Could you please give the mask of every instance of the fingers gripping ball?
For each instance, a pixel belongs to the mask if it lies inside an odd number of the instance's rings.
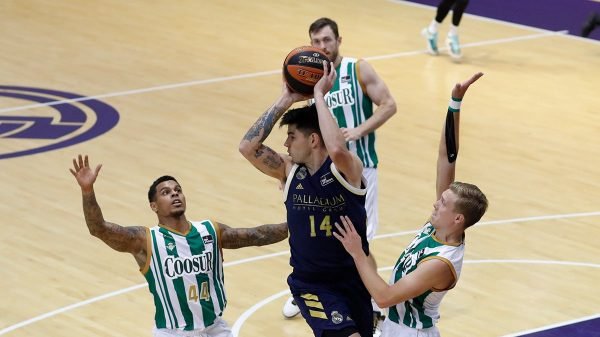
[[[308,95],[312,94],[315,85],[323,75],[323,61],[329,61],[328,57],[323,53],[320,49],[308,46],[304,46],[293,49],[284,60],[283,69],[284,78],[288,86],[294,91],[301,94]]]

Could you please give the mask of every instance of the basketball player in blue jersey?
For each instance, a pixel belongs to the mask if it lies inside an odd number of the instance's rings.
[[[375,130],[379,128],[395,114],[397,109],[395,101],[386,84],[366,60],[343,56],[340,53],[340,46],[342,42],[337,23],[332,19],[324,17],[316,20],[310,25],[308,30],[311,46],[321,49],[333,63],[338,75],[332,88],[325,97],[326,101],[331,112],[341,129],[349,149],[360,158],[364,166],[363,175],[367,181],[367,197],[365,207],[367,211],[367,239],[372,240],[376,233],[379,221],[378,210],[378,181],[377,168],[380,163],[376,149],[376,134]],[[296,315],[298,311],[294,301],[288,299],[283,308],[284,317],[290,318]],[[375,321],[379,322],[384,316],[373,301],[373,307],[375,314]]]
[[[469,86],[482,76],[482,73],[477,73],[468,80],[455,86],[452,91],[452,95],[441,137],[437,165],[437,178],[436,183],[437,197],[431,217],[400,256],[393,270],[389,285],[379,276],[371,258],[364,254],[362,247],[363,238],[357,233],[352,219],[343,217],[340,223],[335,224],[340,234],[334,232],[334,236],[340,240],[348,252],[352,255],[363,281],[372,296],[381,307],[389,307],[389,313],[382,326],[381,337],[439,337],[439,332],[435,324],[439,318],[439,307],[445,294],[456,285],[461,272],[465,247],[465,230],[479,221],[487,209],[488,203],[486,196],[474,185],[455,181],[455,168],[458,151],[460,104]]]
[[[253,228],[232,228],[224,224],[207,220],[191,222],[186,219],[186,199],[180,184],[172,176],[163,176],[154,181],[148,192],[150,207],[157,215],[158,225],[152,228],[141,226],[133,226],[125,227],[106,221],[96,200],[93,186],[102,165],[91,168],[87,157],[79,155],[77,159],[73,159],[73,166],[70,170],[81,187],[85,220],[91,234],[99,238],[115,251],[131,253],[147,281],[155,303],[155,328],[153,334],[156,337],[189,336],[222,337],[233,337],[232,331],[221,317],[227,302],[224,288],[222,248],[232,249],[249,246],[261,246],[281,241],[288,236],[287,223],[260,226]]]
[[[287,280],[290,290],[303,316],[317,337],[366,337],[372,335],[372,310],[369,295],[361,281],[351,257],[333,235],[333,224],[340,221],[340,216],[346,214],[351,218],[362,240],[362,251],[369,255],[368,242],[366,238],[366,212],[364,207],[366,190],[362,175],[363,166],[359,158],[346,147],[344,136],[328,109],[324,96],[331,89],[337,73],[331,65],[324,64],[324,75],[314,88],[315,104],[287,111],[292,104],[309,98],[292,92],[284,83],[282,93],[272,106],[260,116],[241,141],[239,149],[246,159],[262,172],[278,180],[283,184],[291,253],[290,263],[293,269]],[[288,154],[280,154],[263,144],[280,118],[280,125],[287,125],[287,138],[284,144]]]

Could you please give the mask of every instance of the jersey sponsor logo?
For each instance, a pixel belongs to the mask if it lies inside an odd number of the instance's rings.
[[[184,275],[189,275],[202,273],[206,274],[212,271],[213,256],[212,252],[207,252],[189,257],[176,257],[170,256],[165,259],[164,266],[165,275],[172,279],[180,277]]]
[[[38,88],[14,86],[0,86],[0,99],[12,99],[21,100],[37,103],[31,106],[0,109],[0,138],[3,145],[0,151],[0,159],[19,157],[58,149],[84,142],[99,136],[111,130],[119,121],[119,115],[116,109],[104,102],[74,93]],[[46,105],[44,108],[30,109],[34,107],[39,107],[39,104]]]
[[[297,171],[295,177],[299,180],[303,180],[307,175],[307,171],[306,167],[300,167]]]
[[[301,183],[298,183],[298,185],[296,187],[297,190],[303,190],[304,189]]]
[[[329,92],[325,97],[326,102],[329,108],[333,109],[340,106],[354,105],[355,101],[354,97],[353,97],[351,88],[344,88],[337,91]]]
[[[411,268],[415,267],[425,254],[424,247],[416,251],[417,246],[423,241],[421,240],[413,240],[409,246],[405,250],[400,258],[399,264],[406,273],[411,272]]]
[[[334,180],[332,176],[331,178],[331,172],[327,172],[327,173],[320,177],[320,182],[321,186],[325,186],[333,182]]]
[[[341,83],[345,83],[350,82],[351,77],[348,75],[344,76],[343,75],[340,79]]]
[[[202,237],[204,244],[209,244],[214,242],[212,235],[208,234],[208,235]]]
[[[294,193],[292,196],[292,202],[296,205],[310,206],[323,207],[337,207],[344,206],[346,202],[342,193],[337,196],[333,196],[329,198],[322,198],[318,196],[314,195],[304,194],[298,194]]]

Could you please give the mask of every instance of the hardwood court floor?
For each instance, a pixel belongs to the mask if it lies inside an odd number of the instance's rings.
[[[431,212],[434,194],[436,148],[451,86],[479,70],[486,75],[470,90],[463,105],[461,148],[457,179],[478,184],[490,199],[490,208],[480,225],[468,230],[466,263],[459,285],[446,297],[439,326],[444,336],[500,336],[600,313],[597,285],[600,275],[600,178],[600,94],[600,44],[573,37],[469,16],[460,25],[465,58],[458,64],[445,55],[427,56],[419,32],[433,17],[433,10],[399,1],[218,1],[0,1],[0,84],[59,90],[93,96],[119,110],[119,124],[105,134],[82,143],[52,151],[0,160],[0,223],[2,234],[0,241],[0,336],[150,336],[154,306],[132,257],[112,251],[88,233],[82,215],[79,187],[68,171],[73,157],[82,152],[104,165],[95,189],[106,219],[123,225],[154,225],[156,221],[146,202],[147,186],[160,174],[176,175],[188,198],[188,219],[211,218],[236,227],[278,222],[285,218],[278,185],[246,163],[237,150],[240,138],[280,92],[280,64],[290,49],[308,43],[307,27],[317,17],[328,16],[338,21],[343,38],[342,55],[368,58],[398,101],[399,112],[379,131],[380,227],[372,247],[385,279],[399,254]],[[229,303],[224,317],[242,337],[311,335],[302,319],[284,320],[279,313],[287,295],[288,245],[284,242],[272,246],[226,251],[226,280]],[[32,102],[0,96],[0,117],[57,116],[49,106],[22,108]],[[5,133],[0,140],[2,154],[43,145],[43,140],[7,138]],[[276,129],[267,142],[274,148],[283,151],[284,132]]]

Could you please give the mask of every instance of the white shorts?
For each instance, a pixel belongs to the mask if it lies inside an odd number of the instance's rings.
[[[364,168],[363,175],[367,182],[367,195],[365,205],[366,210],[367,214],[367,238],[369,241],[372,240],[375,235],[376,231],[378,227],[378,185],[377,168]]]
[[[225,321],[221,318],[217,318],[214,324],[207,328],[203,329],[187,331],[176,329],[153,329],[153,337],[233,337],[231,329]]]
[[[385,320],[382,324],[381,331],[381,337],[440,337],[439,331],[436,326],[430,328],[422,329],[411,328],[403,324],[399,324],[394,322],[389,319],[385,319]]]

